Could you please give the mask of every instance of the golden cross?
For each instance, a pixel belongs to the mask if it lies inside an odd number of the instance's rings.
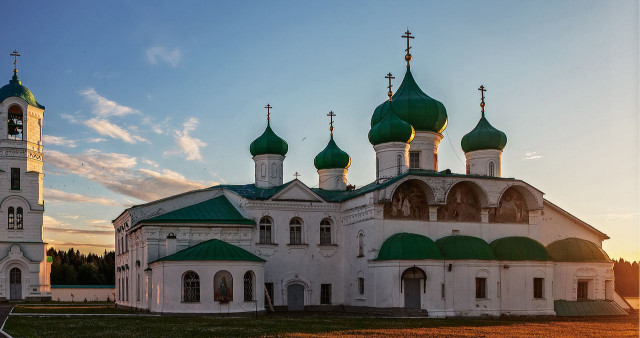
[[[410,48],[411,50],[410,43],[410,39],[414,39],[409,30],[407,28],[407,30],[403,36],[401,37],[407,39],[407,49],[405,50],[406,52],[405,59],[407,62],[407,67],[409,67],[412,57],[410,53]]]
[[[17,73],[17,57],[20,56],[21,56],[18,52],[18,51],[14,49],[14,51],[9,55],[14,57],[14,73]]]
[[[332,111],[331,110],[329,114],[326,115],[330,117],[330,132],[332,136],[333,134],[333,117],[337,115]]]
[[[484,109],[485,105],[484,98],[484,92],[486,92],[487,91],[483,85],[481,85],[478,89],[480,92],[481,90],[481,103],[480,103],[482,115],[484,118]]]
[[[294,175],[297,180],[299,176],[300,176],[302,175],[297,172],[296,171]]]
[[[393,94],[391,90],[392,86],[391,81],[393,79],[395,79],[395,77],[393,77],[391,73],[389,73],[384,77],[387,78],[389,81],[388,89],[389,89],[388,93],[389,101],[393,100],[392,99],[392,96]]]
[[[267,110],[267,120],[269,123],[270,119],[270,109],[273,107],[269,105],[271,104],[267,104],[265,107]]]

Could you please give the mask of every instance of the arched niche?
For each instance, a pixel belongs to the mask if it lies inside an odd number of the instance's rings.
[[[431,188],[423,181],[415,180],[408,180],[398,185],[394,191],[390,202],[385,203],[384,208],[384,219],[419,220],[429,221],[429,203],[434,201],[434,194]]]
[[[438,208],[438,221],[473,222],[481,222],[481,210],[482,206],[486,205],[486,195],[480,187],[470,182],[459,182],[452,186],[448,191],[445,205]]]
[[[512,186],[504,191],[501,196],[497,208],[493,209],[489,214],[489,222],[494,223],[514,223],[529,224],[529,214],[528,212],[530,209],[526,200],[521,192],[522,187],[518,188],[519,187]]]

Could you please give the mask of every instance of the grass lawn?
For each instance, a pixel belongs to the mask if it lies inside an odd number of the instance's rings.
[[[638,337],[638,315],[602,318],[597,317],[583,318],[539,318],[441,319],[359,318],[340,316],[302,314],[293,316],[280,314],[251,318],[175,317],[48,317],[9,317],[4,330],[15,337],[84,337],[143,336],[147,337],[164,336],[178,337],[231,336],[325,336],[329,335],[358,336],[366,335],[385,336],[444,335],[449,336],[510,336],[514,337],[557,336],[602,337],[621,336]]]
[[[32,304],[30,303],[20,304],[14,307],[13,313],[35,313],[58,314],[83,314],[87,313],[94,314],[108,314],[131,313],[131,311],[120,309],[116,309],[112,303],[88,303],[54,303]]]

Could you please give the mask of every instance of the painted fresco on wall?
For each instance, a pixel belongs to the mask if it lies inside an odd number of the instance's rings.
[[[231,274],[227,271],[222,270],[216,273],[214,277],[214,301],[225,303],[233,300],[233,279]]]
[[[424,220],[428,220],[429,216],[427,198],[424,191],[420,185],[414,182],[409,181],[401,184],[395,191],[391,202],[384,205],[384,218],[389,219]]]
[[[529,220],[528,209],[524,198],[520,192],[513,188],[510,188],[503,194],[500,200],[498,208],[494,209],[490,214],[489,222],[502,223],[523,223],[528,224]]]
[[[467,184],[456,184],[449,192],[445,206],[440,206],[438,209],[438,221],[480,222],[481,218],[481,208],[479,200],[474,191]]]

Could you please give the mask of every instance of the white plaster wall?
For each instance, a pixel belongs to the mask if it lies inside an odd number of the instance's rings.
[[[541,217],[540,230],[540,238],[539,240],[542,244],[547,245],[552,242],[566,238],[575,237],[590,241],[601,247],[603,238],[601,234],[592,229],[573,220],[565,214],[557,210],[546,203]]]
[[[555,315],[554,306],[553,289],[554,273],[553,262],[529,261],[500,261],[500,301],[501,313],[505,315]],[[544,278],[543,287],[543,298],[539,299],[534,298],[534,278]]]
[[[438,161],[437,157],[439,144],[443,137],[441,134],[432,132],[422,131],[416,131],[415,136],[410,145],[409,151],[412,152],[416,151],[420,153],[420,169],[427,170],[438,170]]]
[[[606,299],[605,294],[605,283],[607,280],[614,281],[613,266],[613,262],[604,262],[600,263],[592,262],[556,262],[554,265],[554,299],[573,301],[577,300],[577,281],[582,280],[589,281],[588,299],[601,300]]]
[[[400,171],[401,174],[407,171],[409,167],[409,159],[408,154],[409,148],[409,144],[402,142],[389,142],[373,146],[374,148],[378,162],[378,173],[377,177],[383,182],[388,179],[398,176],[398,172],[397,155],[401,156]]]
[[[269,188],[281,185],[283,184],[283,163],[285,156],[274,154],[266,154],[253,157],[255,168],[255,185],[261,188]]]
[[[79,286],[71,288],[63,288],[55,287],[51,289],[51,299],[54,301],[61,301],[68,302],[72,301],[77,302],[91,301],[112,301],[114,300],[115,288],[97,288],[89,286]]]
[[[501,157],[502,151],[493,149],[489,149],[485,150],[481,150],[473,151],[465,153],[466,160],[466,164],[468,169],[468,174],[475,175],[486,176],[490,176],[489,162],[494,162],[494,177],[501,177]]]
[[[326,169],[318,170],[319,180],[319,188],[327,190],[346,190],[347,182],[346,176],[347,174],[347,169],[333,168],[335,169]]]

